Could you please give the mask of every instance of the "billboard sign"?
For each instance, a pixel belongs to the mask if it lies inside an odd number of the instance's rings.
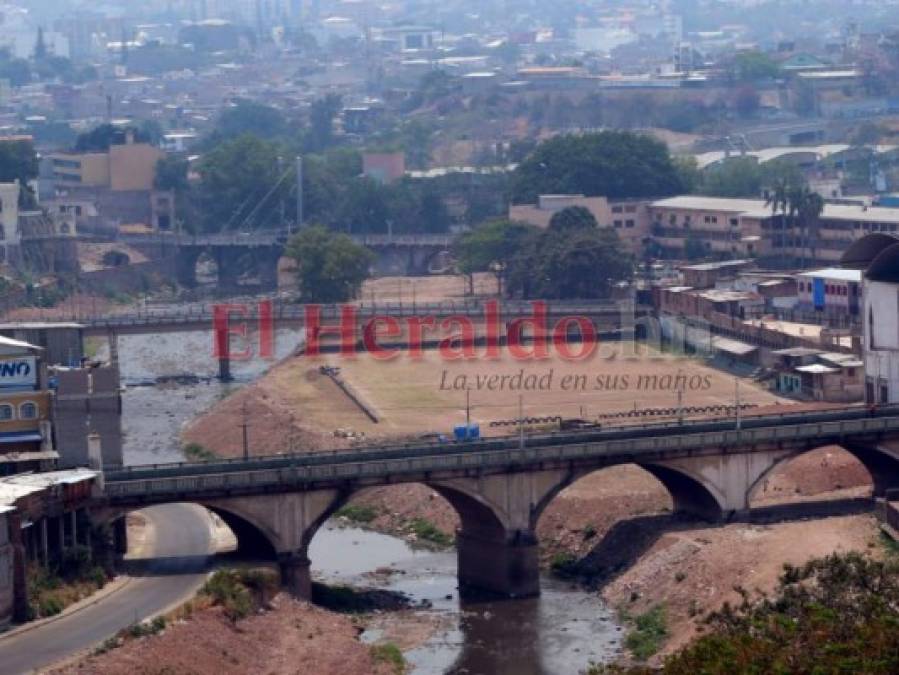
[[[0,388],[35,386],[37,383],[37,371],[36,360],[33,356],[10,359],[0,359]]]

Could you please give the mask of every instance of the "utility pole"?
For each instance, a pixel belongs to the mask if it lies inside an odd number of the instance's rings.
[[[523,409],[523,395],[519,393],[519,414],[518,418],[519,434],[519,450],[524,450],[524,428],[523,424],[524,420]]]
[[[303,169],[303,160],[301,156],[296,157],[297,185],[297,211],[296,220],[298,229],[302,229],[305,218],[304,209]]]
[[[280,201],[280,216],[279,229],[282,233],[285,229],[286,207],[283,192]],[[283,180],[284,176],[284,158],[280,155],[277,156],[277,174],[279,177],[279,181]]]
[[[246,400],[243,402],[242,409],[242,422],[241,426],[242,430],[243,457],[245,461],[249,460],[249,452],[248,433],[249,419]]]
[[[468,434],[468,430],[470,427],[470,390],[466,388],[466,435]]]
[[[741,416],[740,395],[740,382],[739,378],[735,378],[735,406],[736,426],[736,430],[741,430],[742,422]]]
[[[683,396],[684,392],[683,387],[678,389],[678,393],[677,416],[679,425],[683,425],[684,420]]]

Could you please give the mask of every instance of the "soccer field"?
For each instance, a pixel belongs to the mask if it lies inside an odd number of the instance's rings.
[[[490,422],[517,419],[521,400],[525,417],[579,417],[587,419],[632,409],[677,407],[680,389],[684,406],[697,407],[734,404],[737,387],[733,376],[705,365],[701,360],[665,355],[640,346],[636,354],[627,354],[627,346],[607,345],[586,361],[567,361],[557,356],[541,361],[517,361],[504,349],[499,359],[444,360],[438,351],[426,351],[418,361],[404,353],[389,361],[379,361],[365,352],[350,360],[333,354],[316,358],[297,357],[273,377],[280,392],[288,393],[304,422],[323,430],[347,428],[374,436],[429,433],[450,433],[454,425],[465,423],[467,399],[472,422],[480,423],[483,433],[510,433],[509,427],[491,428]],[[379,418],[379,424],[372,423],[337,386],[317,371],[323,363],[340,369],[340,376]],[[749,381],[740,380],[740,403],[764,406],[786,402]]]

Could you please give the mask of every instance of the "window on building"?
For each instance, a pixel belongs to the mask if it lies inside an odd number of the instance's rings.
[[[617,214],[619,214],[623,212],[623,207],[621,206],[613,206],[612,209],[612,213]]]
[[[889,404],[889,387],[887,381],[881,379],[879,383],[880,385],[880,393],[879,404]]]
[[[614,227],[617,228],[621,228],[622,226],[622,221],[620,220],[615,220],[613,223]]]
[[[6,404],[0,404],[0,421],[8,421],[14,419],[14,410],[12,405]]]
[[[37,419],[38,415],[38,408],[36,404],[30,401],[20,404],[19,411],[20,419],[29,420]]]
[[[631,228],[635,227],[635,222],[633,219],[629,219],[625,221],[625,227],[627,228]]]

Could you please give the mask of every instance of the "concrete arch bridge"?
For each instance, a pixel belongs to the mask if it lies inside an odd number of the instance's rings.
[[[457,534],[459,587],[513,598],[539,594],[537,523],[542,512],[564,488],[591,472],[620,464],[636,464],[654,475],[670,491],[676,511],[718,522],[747,512],[754,493],[780,465],[804,453],[828,445],[841,445],[860,460],[871,474],[876,496],[899,485],[899,406],[874,411],[857,408],[724,420],[650,425],[532,436],[489,439],[474,443],[419,444],[194,464],[161,465],[105,472],[103,493],[93,505],[97,519],[108,520],[149,505],[173,502],[196,502],[221,515],[234,531],[242,547],[256,553],[267,552],[278,559],[285,584],[299,597],[309,597],[311,585],[308,547],[320,526],[358,492],[371,487],[421,482],[443,496],[459,514],[461,526]]]

